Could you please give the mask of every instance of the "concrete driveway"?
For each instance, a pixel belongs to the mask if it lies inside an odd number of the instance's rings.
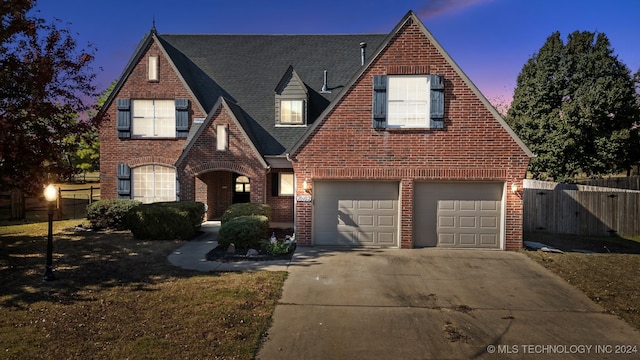
[[[418,249],[407,250],[389,249],[340,250],[303,248],[298,250],[289,267],[290,274],[284,285],[283,297],[275,309],[274,320],[266,341],[258,354],[259,359],[523,359],[634,359],[640,357],[640,334],[617,317],[607,314],[583,294],[522,254],[513,252]],[[619,354],[628,350],[631,354]]]

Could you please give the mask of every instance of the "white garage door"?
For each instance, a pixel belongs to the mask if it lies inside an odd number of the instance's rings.
[[[453,183],[416,183],[414,191],[414,246],[420,247],[479,248],[500,248],[502,235],[502,195],[504,191],[504,183],[455,182]]]
[[[313,214],[313,241],[315,245],[366,246],[386,246],[393,247],[398,246],[398,198],[399,182],[363,182],[341,181],[314,181],[313,186],[314,197]]]

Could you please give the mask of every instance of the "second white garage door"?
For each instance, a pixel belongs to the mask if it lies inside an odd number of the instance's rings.
[[[314,197],[313,214],[313,241],[315,245],[366,246],[385,246],[394,247],[398,246],[398,228],[399,210],[398,206],[399,182],[365,182],[343,181],[314,181],[313,186]]]
[[[472,182],[453,182],[447,183],[431,182],[415,183],[414,194],[414,214],[413,218],[414,240],[414,246],[419,247],[481,248],[497,248],[501,247],[502,229],[502,200],[504,189],[504,183]]]

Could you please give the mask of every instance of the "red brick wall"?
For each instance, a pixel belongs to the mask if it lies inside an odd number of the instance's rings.
[[[106,110],[100,132],[101,145],[100,149],[101,187],[101,199],[111,199],[117,197],[117,187],[116,168],[118,163],[124,163],[131,167],[148,164],[159,164],[173,167],[181,153],[185,143],[185,139],[126,139],[122,140],[117,137],[116,125],[117,113],[117,102],[113,101]],[[152,42],[139,63],[135,67],[120,90],[114,98],[145,99],[164,99],[187,98],[190,103],[190,119],[206,116],[196,107],[193,99],[171,67],[168,61],[156,44]],[[148,82],[148,55],[159,55],[159,82]]]
[[[274,221],[293,221],[293,198],[267,198],[268,193],[266,170],[243,133],[232,119],[227,109],[222,105],[215,114],[213,120],[200,137],[176,170],[180,184],[180,199],[202,201],[209,206],[208,219],[218,218],[232,202],[232,172],[248,176],[251,182],[251,201],[263,203],[268,199],[275,210],[276,217]],[[101,145],[101,195],[103,199],[117,198],[117,184],[116,171],[118,163],[124,163],[131,167],[149,164],[156,164],[175,167],[185,145],[185,139],[118,139],[116,129],[117,109],[115,100],[106,110],[100,131]],[[156,43],[152,42],[114,98],[145,99],[164,99],[187,98],[190,102],[190,126],[194,118],[205,118],[207,114],[202,112]],[[228,124],[229,151],[216,151],[216,137],[215,130],[217,124]],[[153,82],[148,81],[148,55],[157,55],[159,59],[159,81]]]
[[[272,209],[272,222],[280,222],[293,223],[294,219],[294,196],[272,196],[273,178],[272,179],[272,174],[276,174],[281,172],[288,173],[292,173],[293,169],[271,169],[271,171],[267,177],[267,203],[271,205]]]
[[[417,24],[407,23],[386,48],[349,90],[325,120],[306,141],[295,156],[293,164],[298,178],[321,179],[383,179],[401,181],[402,213],[400,236],[401,248],[412,247],[412,218],[413,181],[420,180],[493,180],[521,183],[529,160],[526,154],[505,130],[423,33]],[[413,74],[444,74],[445,84],[445,129],[376,130],[372,128],[372,75]],[[522,203],[519,197],[508,194],[506,214],[506,250],[520,249],[522,238]],[[311,204],[298,202],[296,207],[297,239],[303,245],[311,245]],[[296,193],[304,196],[300,181]]]
[[[197,176],[208,185],[208,196],[220,196],[217,201],[211,203],[210,215],[216,217],[221,215],[220,208],[223,212],[230,203],[230,197],[233,191],[230,178],[226,180],[220,177],[214,180],[206,174],[213,171],[217,172],[221,171],[241,174],[249,177],[251,186],[250,190],[251,202],[265,203],[266,198],[265,194],[266,170],[246,137],[232,117],[225,106],[220,105],[209,122],[203,123],[205,127],[196,139],[194,144],[189,150],[187,155],[178,166],[178,172],[182,190],[186,198],[194,198],[196,190],[194,181],[190,180]],[[217,137],[216,128],[218,124],[227,126],[228,142],[228,150],[224,151],[216,150]],[[221,187],[227,185],[227,190]],[[226,185],[222,183],[229,181]]]

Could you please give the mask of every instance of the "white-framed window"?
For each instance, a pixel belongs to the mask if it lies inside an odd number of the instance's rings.
[[[429,77],[425,75],[404,75],[402,76],[388,76],[387,99],[387,127],[394,128],[412,128],[429,127],[430,111],[430,90]]]
[[[304,100],[280,100],[280,124],[304,124]]]
[[[279,173],[279,179],[278,196],[293,196],[295,191],[294,182],[294,173]]]
[[[218,124],[216,127],[216,150],[219,151],[224,151],[228,150],[228,138],[227,125],[225,124]]]
[[[148,58],[148,80],[151,81],[158,81],[158,66],[159,64],[157,55],[150,55]]]
[[[137,99],[132,101],[132,135],[140,137],[176,137],[176,133],[175,100],[145,100]]]
[[[160,165],[146,165],[137,167],[131,169],[133,184],[133,191],[132,198],[140,201],[144,203],[148,203],[166,201],[176,201],[176,173],[174,168]]]

